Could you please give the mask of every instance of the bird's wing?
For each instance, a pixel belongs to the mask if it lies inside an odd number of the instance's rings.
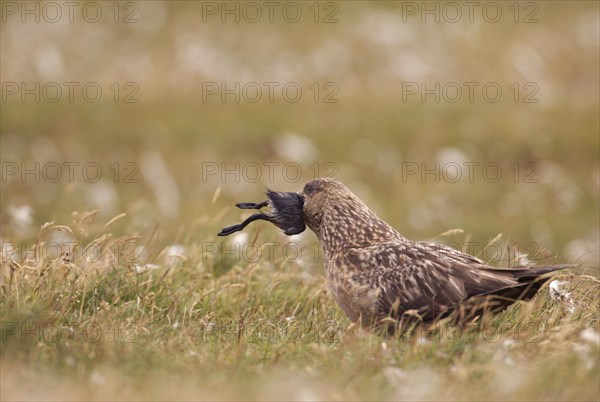
[[[510,275],[500,274],[477,268],[488,267],[480,260],[446,246],[435,243],[404,242],[384,242],[363,248],[347,250],[344,257],[355,269],[351,276],[353,280],[360,283],[367,283],[379,292],[378,307],[380,315],[399,316],[409,310],[415,310],[427,314],[428,318],[433,318],[449,310],[471,296],[488,292],[492,290],[514,285],[517,281]]]

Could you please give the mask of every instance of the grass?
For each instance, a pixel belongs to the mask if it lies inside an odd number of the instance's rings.
[[[101,257],[88,261],[77,247],[69,257],[32,259],[25,263],[4,261],[0,305],[3,399],[255,399],[322,399],[335,400],[410,399],[529,400],[533,399],[590,400],[598,399],[598,333],[600,329],[599,282],[595,277],[574,272],[563,274],[577,307],[570,315],[564,305],[550,299],[546,289],[531,302],[521,304],[462,331],[447,323],[385,338],[364,331],[351,324],[328,294],[324,276],[314,272],[317,265],[279,257],[256,259],[252,256],[222,268],[222,261],[192,244],[184,245],[183,256],[169,255],[170,250],[148,247],[146,265],[137,264],[127,255],[115,255],[113,250],[124,250],[134,236],[111,237],[104,224],[85,219],[68,227],[48,225],[38,234],[40,251],[53,232],[73,233],[78,244],[101,244]]]

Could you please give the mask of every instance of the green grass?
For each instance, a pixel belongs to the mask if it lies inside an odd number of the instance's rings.
[[[155,267],[140,273],[135,264],[112,253],[130,238],[94,240],[106,234],[102,223],[80,225],[71,232],[86,232],[88,241],[79,237],[80,244],[103,244],[101,260],[87,263],[76,251],[70,261],[32,260],[25,264],[6,262],[3,267],[0,307],[3,399],[289,399],[412,399],[529,400],[534,399],[597,400],[598,356],[600,345],[584,337],[587,332],[597,337],[600,329],[599,281],[591,276],[564,272],[577,307],[570,315],[563,305],[549,299],[546,288],[531,302],[521,304],[462,330],[443,322],[432,328],[414,327],[410,332],[384,338],[361,330],[349,322],[328,293],[324,276],[315,271],[315,264],[299,264],[277,257],[250,263],[243,259],[226,268],[219,267],[220,259],[211,259],[193,244],[185,245],[187,257],[166,259],[164,250],[150,249]],[[47,235],[58,230],[51,225],[40,232],[40,250]]]

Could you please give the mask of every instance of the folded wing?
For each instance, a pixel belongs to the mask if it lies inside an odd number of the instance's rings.
[[[380,318],[388,316],[397,318],[409,311],[416,311],[423,320],[428,321],[445,316],[460,307],[472,310],[475,303],[486,300],[494,310],[502,310],[519,299],[530,299],[547,279],[539,276],[571,266],[565,265],[530,267],[519,267],[508,269],[490,267],[477,258],[440,244],[424,242],[385,242],[363,248],[347,250],[345,257],[355,269],[351,274],[352,280],[362,283],[367,283],[378,292],[377,307]]]

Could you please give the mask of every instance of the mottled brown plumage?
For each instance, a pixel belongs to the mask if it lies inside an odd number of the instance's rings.
[[[431,321],[457,311],[459,317],[463,319],[480,314],[485,310],[498,311],[521,299],[530,299],[548,278],[539,279],[541,275],[571,266],[561,265],[500,269],[486,265],[482,260],[439,243],[411,241],[403,237],[395,229],[375,215],[360,199],[338,180],[325,178],[308,182],[301,193],[269,193],[268,203],[272,210],[269,219],[282,229],[308,226],[316,235],[322,247],[326,274],[333,297],[352,321],[368,327],[391,321],[397,323],[410,316],[425,321]],[[297,194],[301,197],[288,196],[277,197],[273,194]]]

